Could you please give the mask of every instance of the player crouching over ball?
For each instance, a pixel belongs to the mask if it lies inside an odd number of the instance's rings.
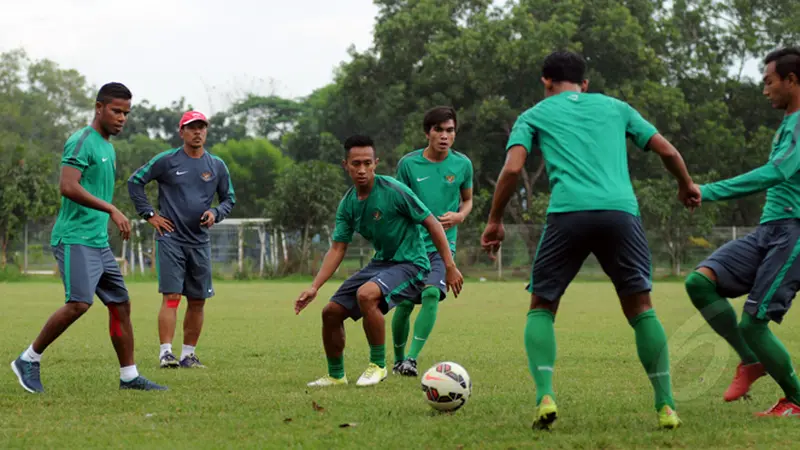
[[[370,348],[370,363],[357,382],[358,386],[376,385],[388,376],[385,360],[385,328],[384,315],[400,302],[419,296],[430,267],[422,236],[417,227],[420,224],[426,228],[446,265],[446,285],[458,297],[464,280],[451,255],[445,233],[439,221],[409,188],[393,178],[374,174],[378,161],[372,139],[366,136],[352,136],[346,140],[344,167],[355,184],[345,194],[337,209],[333,242],[311,287],[301,293],[295,303],[295,311],[298,315],[317,295],[319,290],[338,268],[356,231],[373,245],[375,254],[371,262],[344,282],[322,310],[322,336],[328,363],[328,375],[307,384],[311,386],[327,386],[347,384],[343,359],[345,341],[344,322],[348,317],[356,321],[364,317],[363,325]]]

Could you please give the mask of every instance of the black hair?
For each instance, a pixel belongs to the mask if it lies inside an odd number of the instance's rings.
[[[765,58],[764,61],[765,66],[775,61],[775,71],[781,79],[786,79],[790,73],[794,73],[799,82],[800,80],[800,48],[796,47],[787,47],[770,52]]]
[[[438,106],[428,110],[425,114],[423,120],[423,128],[425,133],[427,133],[435,126],[448,121],[452,119],[457,129],[457,118],[455,109],[448,106]]]
[[[579,84],[583,82],[585,78],[586,66],[586,60],[579,54],[567,51],[556,51],[547,56],[544,61],[542,68],[542,77],[557,82],[567,82]]]
[[[374,143],[371,137],[364,135],[352,135],[346,139],[344,144],[345,154],[345,159],[349,154],[350,150],[355,147],[371,147],[373,150],[373,154],[375,154],[375,148]]]
[[[130,100],[132,97],[132,93],[126,86],[121,83],[115,82],[111,82],[102,86],[98,92],[96,101],[104,104],[108,104],[115,99]]]

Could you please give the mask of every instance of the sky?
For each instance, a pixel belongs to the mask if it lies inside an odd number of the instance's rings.
[[[352,44],[359,51],[365,51],[371,44],[377,8],[371,0],[129,0],[0,0],[0,52],[23,47],[32,59],[51,59],[64,68],[77,69],[96,88],[109,81],[121,81],[133,91],[134,102],[146,99],[155,105],[165,106],[182,97],[195,108],[209,115],[224,109],[248,92],[294,98],[305,96],[332,81],[335,68],[349,58],[347,50]],[[758,61],[749,61],[744,74],[759,78]]]
[[[133,0],[129,1],[111,0],[0,0],[0,53],[22,47],[32,59],[51,59],[64,68],[77,69],[96,88],[109,81],[120,81],[130,87],[135,101],[145,99],[163,107],[183,96],[187,103],[210,115],[225,108],[245,92],[254,92],[263,95],[275,94],[291,98],[304,96],[332,81],[335,68],[348,59],[347,49],[353,44],[358,51],[365,51],[371,44],[377,8],[370,0]]]

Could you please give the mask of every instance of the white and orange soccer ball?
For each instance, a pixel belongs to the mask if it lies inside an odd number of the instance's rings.
[[[425,372],[422,377],[421,386],[427,402],[431,407],[439,411],[453,412],[459,409],[466,403],[472,393],[472,383],[469,374],[461,365],[453,362],[439,362]]]

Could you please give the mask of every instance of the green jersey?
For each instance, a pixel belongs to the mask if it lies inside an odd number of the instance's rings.
[[[347,243],[351,243],[354,232],[358,232],[373,245],[375,252],[373,260],[412,263],[426,270],[430,270],[430,265],[420,231],[417,227],[431,214],[429,210],[409,188],[392,177],[375,175],[374,184],[368,198],[359,200],[355,187],[351,187],[346,193],[338,206],[333,241]]]
[[[506,148],[521,144],[529,153],[536,145],[542,151],[550,184],[551,196],[547,213],[556,213],[595,210],[618,210],[639,216],[639,208],[628,171],[626,137],[630,137],[640,149],[645,150],[649,141],[657,132],[656,128],[627,103],[602,94],[592,93],[564,92],[545,99],[519,116],[513,127]]]
[[[78,169],[82,173],[80,185],[93,196],[110,203],[113,197],[115,181],[116,156],[113,145],[105,139],[91,126],[87,126],[70,136],[65,144],[61,164]],[[60,210],[51,235],[51,245],[66,244],[77,244],[91,247],[102,248],[109,246],[108,223],[110,217],[107,213],[83,206],[62,195]]]
[[[423,156],[423,148],[405,155],[399,162],[397,170],[397,178],[409,187],[430,210],[433,215],[438,218],[448,212],[458,212],[461,198],[461,189],[472,189],[473,173],[472,161],[465,155],[450,149],[445,159],[440,162],[432,162]],[[456,252],[457,228],[454,226],[445,231],[450,248],[452,252]],[[437,250],[427,229],[421,226],[427,252],[433,252]]]
[[[761,218],[761,223],[788,218],[800,218],[800,157],[800,111],[785,116],[773,139],[771,152],[766,164],[744,174],[725,180],[701,186],[702,201],[714,201],[741,198],[767,189],[766,199]]]

